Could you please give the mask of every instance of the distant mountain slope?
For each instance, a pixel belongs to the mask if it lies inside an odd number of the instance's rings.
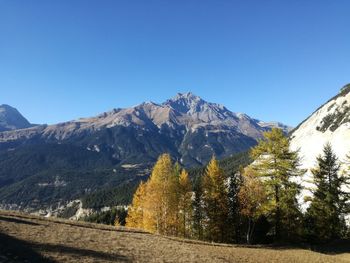
[[[43,144],[39,145],[29,145],[20,147],[17,150],[0,152],[0,206],[6,208],[19,209],[30,208],[36,210],[52,207],[54,210],[59,204],[63,205],[70,200],[77,199],[101,189],[107,189],[118,186],[127,185],[131,186],[137,184],[143,177],[149,175],[149,169],[146,165],[134,167],[130,167],[125,165],[115,165],[104,155],[97,152],[91,151],[67,144]],[[118,204],[118,199],[114,201]],[[123,200],[122,196],[119,200]]]
[[[247,115],[233,113],[223,106],[213,103],[207,102],[191,93],[185,93],[168,100],[161,104],[146,102],[131,108],[113,110],[91,118],[85,118],[49,126],[43,125],[23,130],[0,133],[0,150],[19,147],[24,144],[47,143],[67,143],[106,154],[117,163],[140,163],[146,161],[154,161],[161,153],[168,152],[186,166],[201,165],[205,163],[214,155],[221,158],[240,152],[245,151],[255,144],[262,136],[263,132],[275,126],[283,128],[287,132],[289,128],[278,123],[267,123],[251,118]]]
[[[18,111],[18,110],[8,105],[4,104],[0,106],[0,132],[26,128],[33,126],[28,122],[28,120],[23,117]]]
[[[233,113],[223,106],[205,101],[191,93],[184,93],[176,96],[161,104],[146,102],[130,108],[113,110],[90,118],[83,118],[53,125],[40,125],[23,129],[0,132],[0,206],[7,208],[53,209],[74,199],[83,199],[84,205],[96,207],[115,204],[124,204],[130,200],[133,191],[140,180],[149,177],[150,169],[160,154],[167,152],[185,167],[201,167],[207,163],[213,155],[221,159],[246,151],[256,144],[264,132],[276,126],[285,128],[286,133],[289,128],[278,123],[265,123],[241,113]],[[247,158],[243,158],[233,163],[240,164]]]
[[[291,147],[294,149],[300,149],[303,166],[308,169],[313,168],[316,164],[316,157],[323,152],[322,151],[323,146],[328,142],[331,144],[340,161],[344,161],[346,155],[350,153],[350,85],[345,85],[337,95],[320,107],[294,130],[291,135]]]

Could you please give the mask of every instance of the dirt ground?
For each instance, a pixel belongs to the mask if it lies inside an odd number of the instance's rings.
[[[350,252],[329,255],[295,248],[278,248],[256,247],[250,248],[231,245],[223,245],[172,238],[151,234],[141,231],[124,228],[118,228],[94,224],[54,219],[49,219],[10,212],[0,211],[0,262],[239,262],[277,262],[281,263],[306,262],[350,262]]]

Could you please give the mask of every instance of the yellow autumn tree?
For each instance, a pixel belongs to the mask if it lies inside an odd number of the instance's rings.
[[[206,235],[208,240],[221,242],[225,240],[226,232],[227,221],[228,215],[228,201],[227,188],[225,184],[226,180],[223,170],[219,166],[217,160],[213,157],[209,163],[207,167],[206,172],[203,178],[202,184],[203,198],[203,208],[205,215],[205,229]]]
[[[117,215],[114,220],[114,223],[113,223],[115,227],[120,227],[121,226],[119,217]]]
[[[178,235],[184,237],[188,237],[191,232],[192,212],[192,186],[187,172],[184,168],[180,174],[179,181],[179,224]]]
[[[248,221],[248,227],[246,235],[246,240],[248,244],[250,244],[252,235],[253,234],[256,221],[264,212],[264,204],[266,204],[267,199],[265,187],[261,181],[254,172],[255,171],[248,166],[244,171],[242,175],[242,180],[243,182],[240,188],[238,195],[241,210],[241,214],[247,217]]]
[[[172,172],[167,176],[166,181],[166,194],[165,198],[167,201],[167,209],[166,224],[167,228],[166,230],[166,234],[175,236],[178,235],[179,229],[179,203],[180,193],[179,189],[180,189],[179,181],[181,169],[180,165],[177,162],[173,167]]]
[[[144,223],[143,225],[144,217],[144,205],[146,194],[146,183],[142,182],[141,182],[138,187],[133,197],[132,205],[128,207],[128,214],[126,220],[126,226],[129,227],[140,228],[144,228]]]
[[[177,231],[177,220],[178,196],[177,192],[178,182],[178,176],[177,176],[169,154],[162,154],[159,158],[153,169],[152,173],[147,183],[146,195],[145,202],[144,219],[143,221],[145,229],[151,232],[170,235],[175,235]]]

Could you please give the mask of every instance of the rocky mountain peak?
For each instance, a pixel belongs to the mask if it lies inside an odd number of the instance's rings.
[[[6,104],[2,104],[1,106],[0,104],[0,132],[2,131],[6,131],[20,129],[27,128],[32,126],[28,121],[28,120],[23,117],[17,109]]]
[[[190,114],[196,113],[201,111],[204,105],[208,104],[208,103],[199,97],[190,92],[186,92],[188,93],[179,93],[173,98],[168,100],[163,104],[171,107],[175,110],[181,113]]]
[[[215,121],[224,120],[228,118],[236,118],[234,113],[230,111],[222,105],[208,102],[204,100],[200,97],[190,92],[185,93],[179,93],[173,98],[166,101],[163,105],[169,106],[176,111],[182,114],[189,115],[190,117],[200,121],[203,121],[207,123]]]
[[[198,96],[196,95],[191,92],[188,92],[184,93],[177,93],[177,95],[172,99],[177,100],[184,99],[190,101],[198,101],[203,100]]]

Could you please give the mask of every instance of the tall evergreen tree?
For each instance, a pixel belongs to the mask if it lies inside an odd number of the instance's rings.
[[[269,201],[266,206],[266,214],[273,215],[272,220],[274,224],[275,240],[281,239],[282,232],[285,239],[291,235],[295,235],[302,215],[299,209],[296,196],[300,192],[301,186],[297,183],[297,179],[305,173],[300,168],[300,160],[296,151],[291,151],[289,141],[284,135],[281,129],[274,128],[269,132],[264,132],[264,139],[260,141],[258,145],[252,149],[251,157],[255,160],[251,167],[255,170],[257,176],[261,178],[266,190]]]
[[[207,166],[206,173],[203,178],[203,182],[202,186],[203,192],[203,207],[205,214],[205,230],[207,239],[213,241],[217,241],[221,242],[225,240],[226,236],[228,212],[228,202],[227,187],[225,183],[226,179],[223,171],[219,166],[217,160],[213,157]]]
[[[241,224],[240,215],[239,197],[238,196],[242,179],[241,178],[241,172],[236,172],[238,173],[231,174],[228,178],[229,181],[228,186],[228,208],[227,229],[228,233],[227,234],[227,241],[230,242],[238,242],[240,237]]]
[[[201,240],[204,238],[203,233],[203,223],[204,217],[202,197],[202,181],[201,177],[197,177],[196,181],[195,179],[193,190],[194,190],[194,198],[192,204],[193,215],[192,224],[192,236],[197,239]]]
[[[319,241],[326,241],[328,240],[342,237],[346,229],[344,216],[348,209],[346,209],[348,198],[347,194],[343,192],[342,188],[346,185],[348,180],[346,175],[340,176],[340,163],[332,148],[329,143],[324,146],[323,153],[324,154],[317,157],[317,167],[312,170],[313,178],[313,182],[315,186],[311,203],[306,214],[306,230],[309,238]]]
[[[344,179],[343,177],[343,189],[341,190],[344,190],[343,195],[344,201],[344,213],[348,215],[350,214],[350,155],[349,153],[346,157],[345,165],[348,166],[344,169],[346,170],[343,172]],[[347,236],[350,237],[350,227],[348,222],[348,230],[347,228],[348,233]]]

